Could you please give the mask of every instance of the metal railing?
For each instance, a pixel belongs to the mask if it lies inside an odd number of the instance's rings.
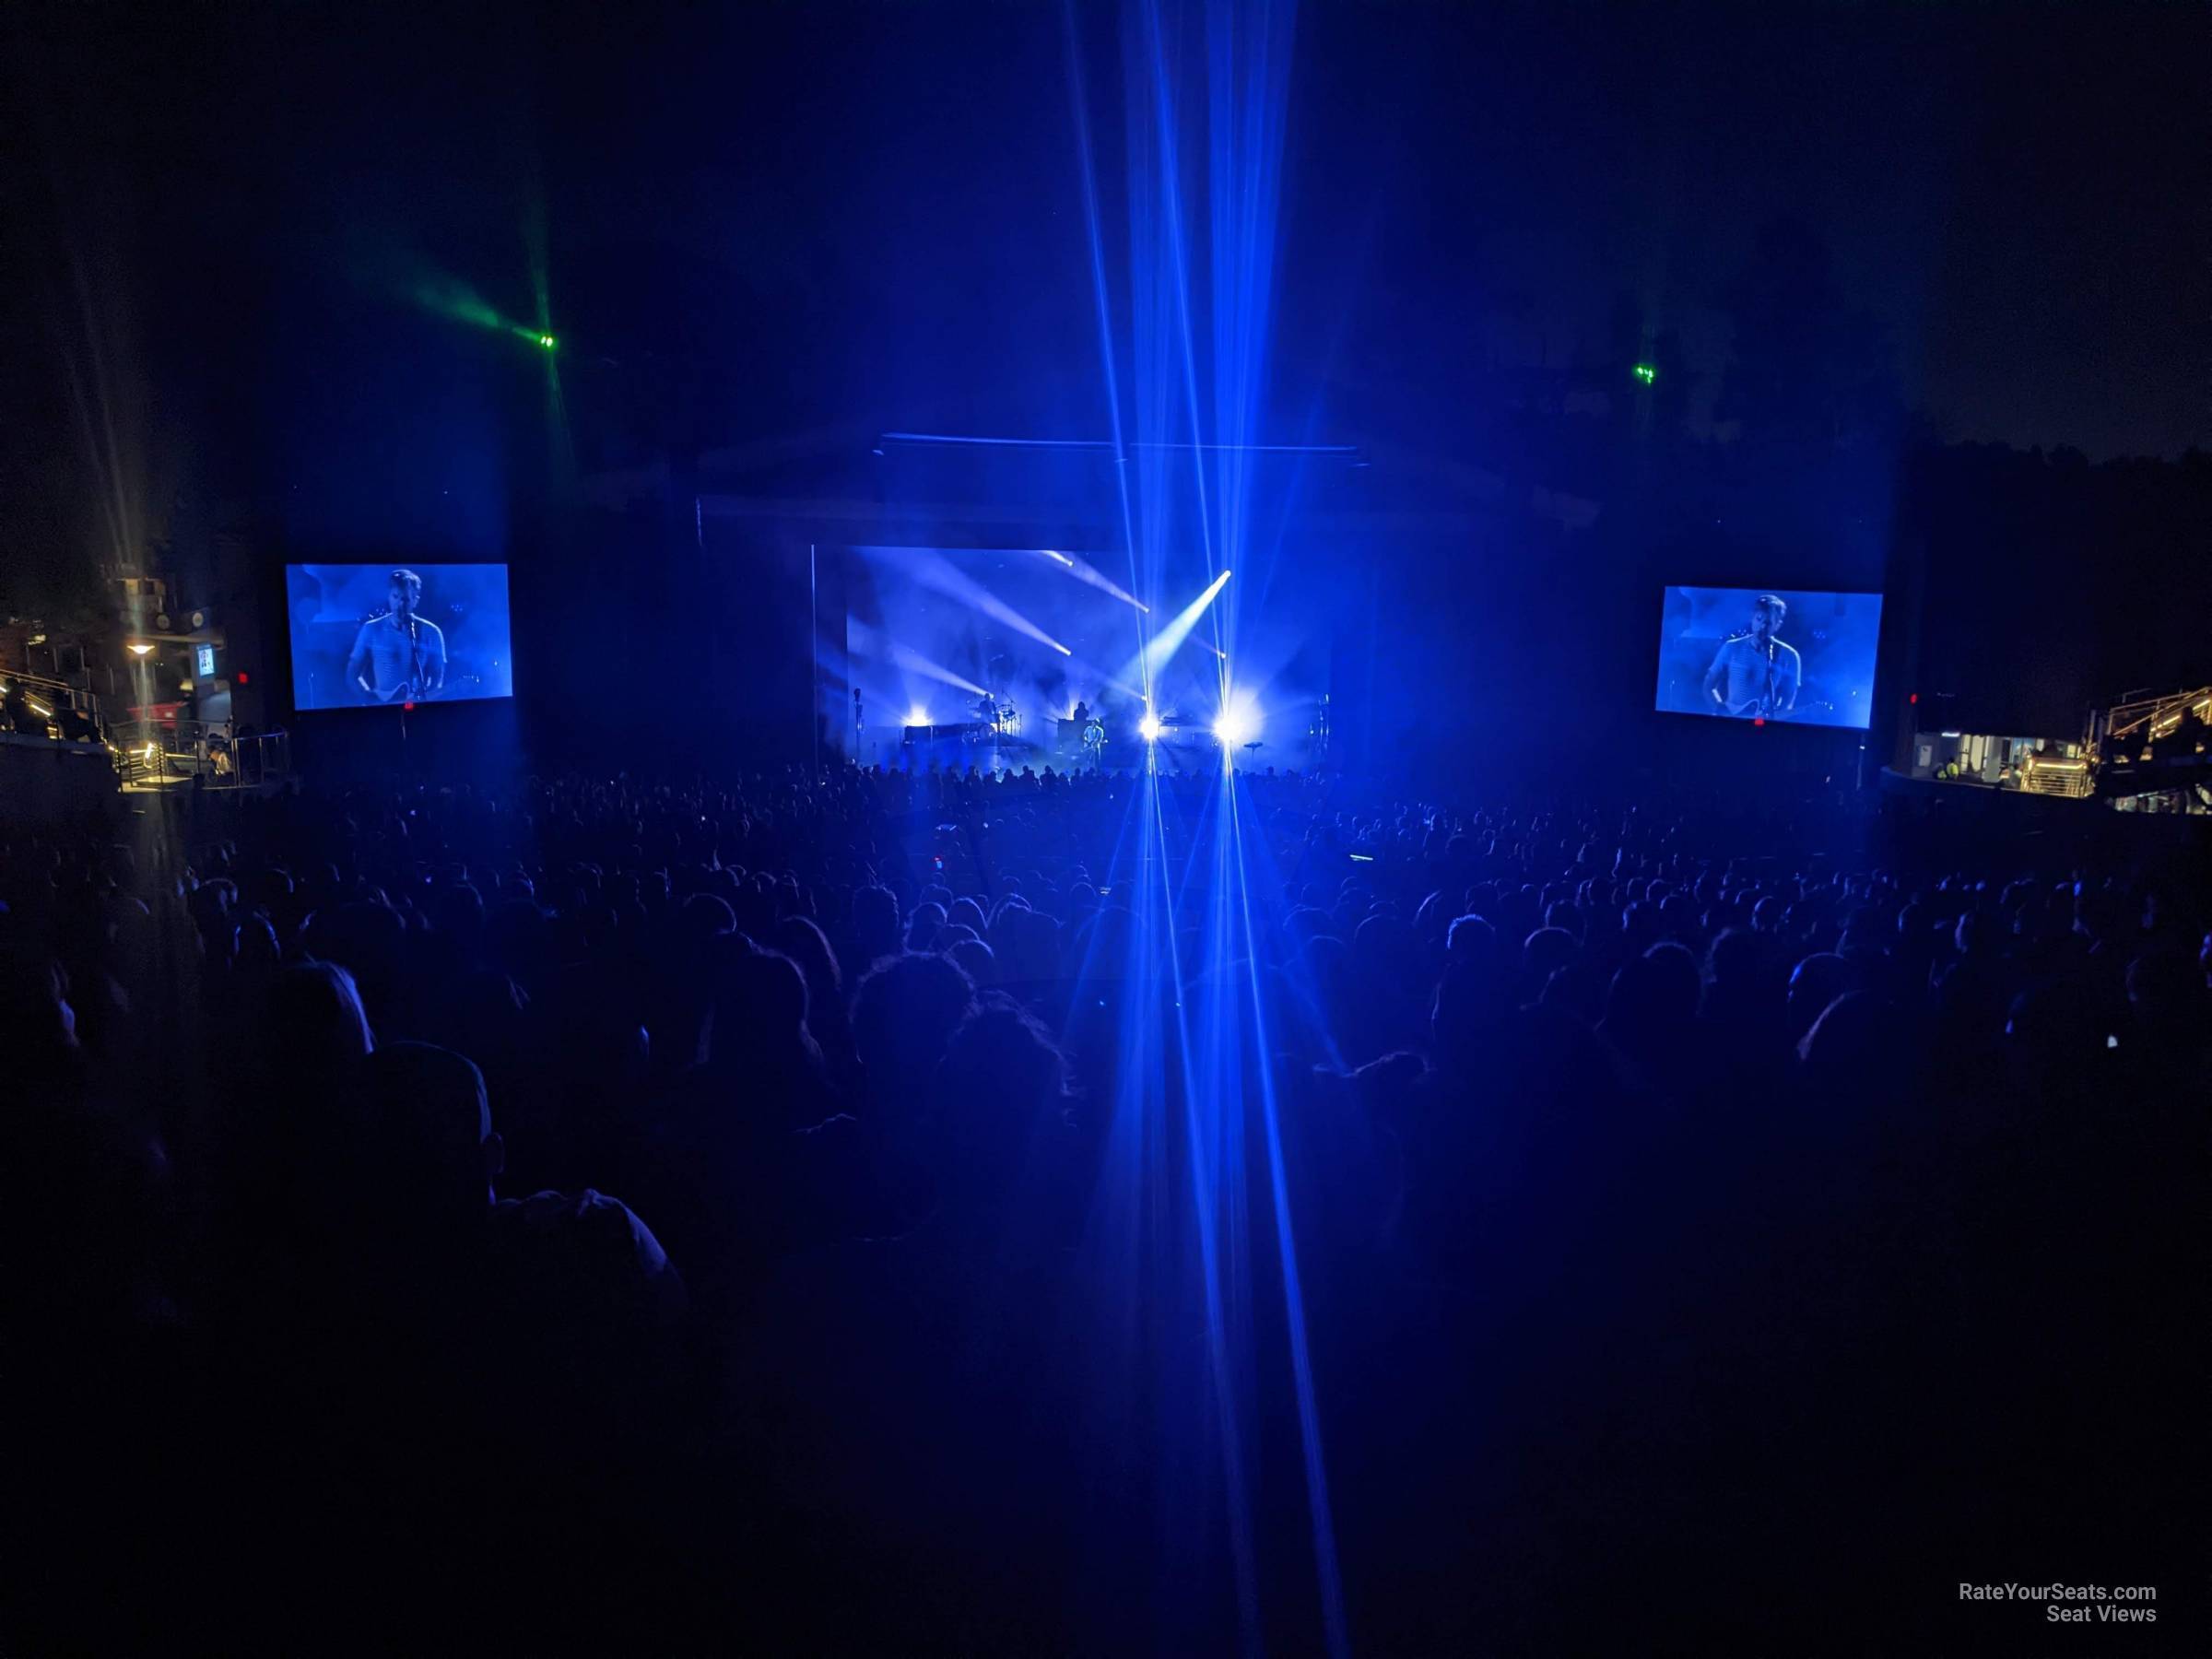
[[[15,719],[18,711],[52,738],[106,744],[125,786],[154,787],[198,781],[200,788],[250,788],[289,774],[289,733],[280,730],[240,734],[232,721],[207,722],[170,715],[102,722],[100,699],[92,692],[44,676],[0,668],[0,725]]]
[[[2092,764],[2086,759],[2045,757],[2030,754],[2020,771],[2020,786],[2025,792],[2072,798],[2087,798],[2094,793],[2095,781]]]
[[[2114,742],[2142,734],[2149,740],[2162,738],[2177,729],[2190,712],[2202,721],[2212,722],[2212,686],[2117,705],[2106,712],[2104,718],[2104,735]]]
[[[40,724],[53,735],[76,740],[90,740],[99,724],[100,704],[96,695],[61,680],[14,669],[0,669],[0,721],[16,730],[18,718]]]
[[[126,784],[153,785],[198,779],[203,788],[248,788],[289,773],[289,734],[282,730],[239,735],[231,722],[202,722],[180,718],[171,720],[144,720],[118,723],[109,728],[109,741]]]
[[[286,776],[290,772],[288,732],[281,730],[249,734],[232,740],[233,773],[223,786],[252,787]]]

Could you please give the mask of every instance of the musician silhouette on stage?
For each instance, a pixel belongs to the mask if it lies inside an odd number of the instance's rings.
[[[431,699],[443,686],[447,653],[441,629],[418,615],[422,593],[422,579],[410,570],[401,569],[390,572],[389,610],[369,619],[361,627],[347,661],[347,675],[371,700],[382,703]]]
[[[1755,600],[1748,629],[1727,639],[1721,646],[1704,679],[1704,695],[1718,707],[1713,712],[1746,718],[1784,717],[1794,709],[1802,677],[1800,653],[1776,636],[1789,610],[1785,600],[1769,593]]]

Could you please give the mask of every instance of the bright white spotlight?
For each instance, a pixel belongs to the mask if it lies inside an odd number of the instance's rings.
[[[1212,729],[1215,735],[1225,747],[1235,747],[1252,740],[1256,730],[1256,722],[1248,709],[1233,708],[1224,710],[1214,723]]]
[[[927,726],[930,723],[927,710],[919,706],[910,708],[907,713],[906,724],[911,726]]]
[[[1148,711],[1138,721],[1138,730],[1140,736],[1147,743],[1156,743],[1161,735],[1163,728],[1159,719]]]
[[[1229,580],[1231,572],[1224,571],[1189,605],[1156,633],[1117,677],[1121,681],[1148,685],[1164,668]]]

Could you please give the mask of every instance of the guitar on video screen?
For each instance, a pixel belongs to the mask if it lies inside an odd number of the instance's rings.
[[[1792,710],[1781,705],[1771,688],[1761,691],[1758,696],[1733,702],[1724,701],[1722,707],[1726,714],[1736,717],[1762,719],[1788,719]]]
[[[1717,690],[1713,698],[1726,715],[1762,721],[1790,718],[1794,701],[1794,651],[1778,641],[1771,632],[1755,629],[1730,635],[1724,649],[1747,644],[1757,658],[1763,658],[1763,673],[1759,675],[1757,690],[1753,696],[1732,700]],[[1780,653],[1789,652],[1786,664]]]

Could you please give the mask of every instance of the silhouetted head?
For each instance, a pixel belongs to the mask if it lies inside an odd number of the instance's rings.
[[[1409,978],[1415,959],[1416,940],[1410,926],[1396,916],[1375,914],[1359,923],[1350,944],[1357,971],[1376,976],[1379,982],[1387,988],[1401,985]]]
[[[273,971],[281,963],[282,954],[274,928],[265,917],[257,913],[244,917],[233,930],[232,959],[237,969],[250,972]]]
[[[943,952],[962,970],[977,986],[992,984],[997,978],[994,954],[987,944],[971,935],[955,939]]]
[[[1857,986],[1859,977],[1857,970],[1841,955],[1818,952],[1801,960],[1791,975],[1787,1006],[1790,1039],[1794,1046],[1802,1039],[1827,1006],[1845,992]]]
[[[917,1090],[933,1074],[953,1032],[972,1009],[973,983],[959,966],[944,957],[911,953],[884,959],[860,982],[853,1011],[854,1038],[874,1100],[894,1100],[901,1090]]]
[[[2075,930],[2098,943],[2115,937],[2126,929],[2132,919],[2131,908],[2124,895],[2112,888],[2088,887],[2085,884],[2076,888],[2073,912]]]
[[[745,947],[728,951],[715,970],[708,1029],[701,1046],[716,1070],[783,1065],[816,1052],[806,1024],[810,1004],[806,980],[797,963],[779,953]]]
[[[1853,990],[1835,997],[1812,1023],[1796,1048],[1804,1078],[1825,1098],[1895,1099],[1910,1091],[1908,1012],[1895,1003],[1869,992]]]
[[[1038,1021],[1000,996],[965,1019],[949,1039],[935,1078],[936,1116],[940,1147],[959,1179],[994,1187],[1018,1175],[1031,1153],[1036,1134],[1058,1130],[1068,1099],[1067,1065],[1048,1032]]]
[[[807,983],[811,998],[842,999],[842,969],[826,935],[813,918],[803,915],[789,915],[777,922],[774,936],[779,947],[799,965]]]
[[[1870,966],[1878,963],[1883,957],[1878,935],[1865,928],[1847,927],[1839,939],[1835,953],[1848,961]]]
[[[900,914],[897,898],[888,888],[871,885],[855,890],[852,903],[852,927],[853,943],[860,956],[855,970],[900,949]]]
[[[732,906],[721,897],[706,893],[693,893],[681,906],[679,927],[685,941],[695,946],[737,932],[737,920]]]
[[[369,1056],[365,1065],[367,1118],[363,1141],[364,1174],[402,1223],[412,1228],[426,1220],[450,1222],[479,1218],[492,1199],[492,1184],[503,1168],[503,1146],[493,1128],[483,1076],[472,1061],[452,1051],[422,1043],[404,1041],[386,1045]]]
[[[1052,917],[1021,905],[1008,904],[1001,909],[987,935],[1002,979],[1011,983],[1055,979],[1059,972],[1060,926]]]
[[[1631,959],[1615,975],[1606,999],[1605,1023],[1607,1033],[1627,1037],[1631,1044],[1642,1044],[1686,1030],[1696,1015],[1702,984],[1694,956],[1678,945],[1664,942]]]
[[[2134,1022],[2147,1031],[2181,1035],[2202,1018],[2205,1011],[2204,988],[2187,957],[2179,951],[2149,952],[2130,963],[2126,976],[2126,992]]]
[[[1579,954],[1579,945],[1572,935],[1559,927],[1545,927],[1529,934],[1524,944],[1524,980],[1533,992],[1539,993],[1547,984],[1552,974],[1574,961]]]
[[[1488,921],[1479,914],[1462,914],[1452,923],[1446,936],[1447,957],[1453,964],[1488,970],[1494,965],[1497,948],[1497,933]]]
[[[905,942],[908,951],[925,952],[937,948],[939,938],[947,924],[947,912],[943,906],[933,900],[925,900],[917,906],[910,918]]]
[[[440,936],[447,941],[455,956],[464,960],[475,958],[482,948],[486,929],[486,911],[479,890],[468,884],[456,884],[440,890],[433,903],[433,916]]]
[[[361,1063],[375,1046],[371,1029],[355,981],[347,970],[328,960],[309,960],[281,970],[271,980],[266,990],[262,1043],[274,1079],[309,1088],[325,1084]]]
[[[2027,1078],[2047,1084],[2085,1071],[2101,1058],[2110,1033],[2098,1017],[2097,1005],[2075,983],[2060,981],[2035,986],[2015,997],[2008,1010],[2005,1030],[2008,1051]]]
[[[17,1087],[28,1089],[76,1074],[80,1057],[74,1012],[67,998],[66,976],[58,964],[42,950],[22,944],[0,953],[0,1052],[5,1052]]]
[[[1706,978],[1713,987],[1734,989],[1753,985],[1764,972],[1765,948],[1756,935],[1747,930],[1734,927],[1724,929],[1712,941],[1706,957]]]
[[[356,981],[367,984],[372,996],[389,994],[405,970],[407,938],[406,924],[398,913],[383,902],[359,900],[317,911],[310,919],[301,939],[308,956],[321,961],[342,964]]]

